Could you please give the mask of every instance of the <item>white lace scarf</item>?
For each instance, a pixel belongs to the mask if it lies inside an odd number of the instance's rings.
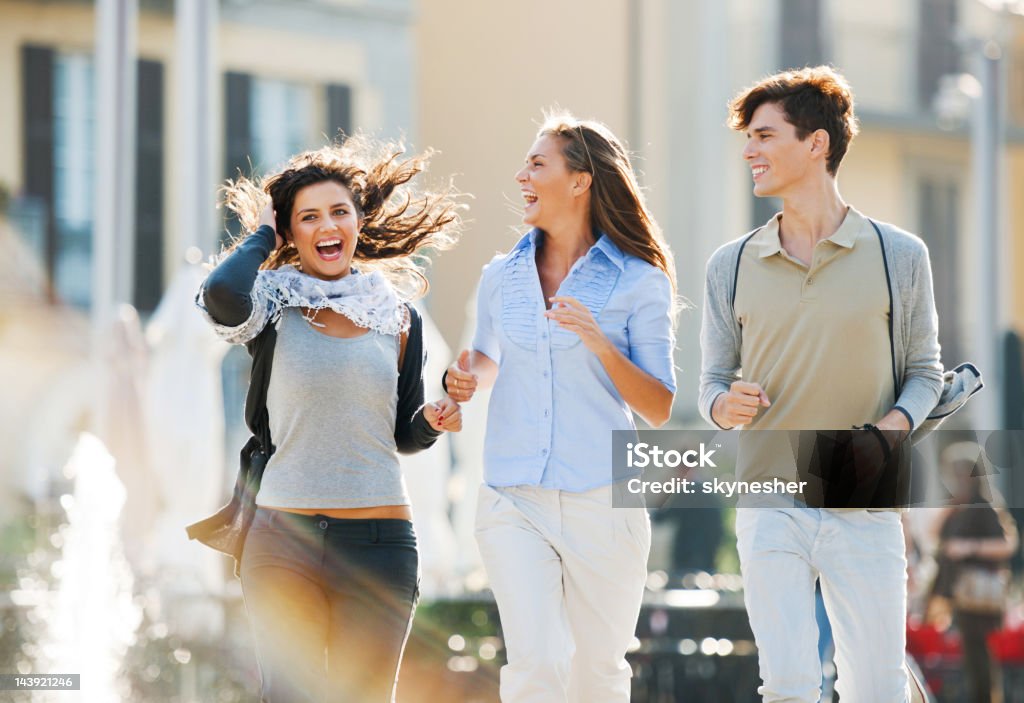
[[[268,323],[278,324],[285,307],[297,307],[313,311],[328,309],[343,315],[358,325],[388,335],[397,335],[408,330],[409,320],[406,308],[385,276],[379,271],[361,273],[354,270],[343,278],[330,281],[320,279],[304,274],[290,264],[275,270],[263,270],[259,272],[251,296],[253,309],[248,320],[236,327],[226,327],[211,320],[219,336],[232,343],[245,343],[256,337]],[[315,325],[310,315],[306,318]]]

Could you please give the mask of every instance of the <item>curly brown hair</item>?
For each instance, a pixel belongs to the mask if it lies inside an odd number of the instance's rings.
[[[393,141],[381,141],[358,133],[343,141],[293,156],[281,169],[258,178],[239,177],[222,185],[223,204],[236,215],[245,232],[256,230],[269,195],[275,212],[277,230],[286,240],[296,195],[305,187],[332,180],[348,189],[358,211],[360,231],[353,259],[364,269],[380,269],[404,296],[410,299],[424,295],[430,288],[422,267],[428,260],[423,250],[441,251],[455,245],[461,230],[460,210],[466,207],[458,202],[462,196],[450,183],[441,191],[415,193],[408,184],[426,168],[432,149],[406,159],[404,144]],[[299,265],[296,248],[285,246],[275,251],[260,268],[275,269],[287,264]],[[230,243],[225,254],[238,245],[240,238]]]
[[[787,121],[794,125],[798,139],[803,140],[814,131],[823,128],[829,135],[829,152],[826,164],[828,172],[835,176],[852,140],[860,130],[854,111],[854,100],[852,90],[844,77],[828,64],[777,73],[742,91],[730,102],[728,124],[734,130],[742,131],[747,129],[755,111],[764,103],[776,103],[781,107]]]

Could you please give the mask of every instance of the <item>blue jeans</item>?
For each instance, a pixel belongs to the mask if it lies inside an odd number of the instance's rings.
[[[418,556],[415,532],[410,521],[395,519],[337,519],[320,515],[308,516],[259,507],[247,536],[241,562],[241,581],[246,607],[251,621],[262,680],[261,702],[268,703],[322,703],[337,701],[362,701],[372,703],[392,701],[402,655],[418,597]]]

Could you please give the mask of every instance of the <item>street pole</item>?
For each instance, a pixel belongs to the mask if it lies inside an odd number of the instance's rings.
[[[93,400],[93,430],[101,439],[107,436],[107,389],[108,343],[117,304],[131,299],[134,235],[136,100],[136,40],[137,0],[97,0],[95,34],[96,97],[95,120],[95,213],[92,256],[91,344],[97,391]]]
[[[975,232],[972,238],[975,298],[972,332],[977,363],[988,383],[991,392],[980,395],[975,426],[986,431],[1000,429],[1003,423],[999,412],[1002,373],[1000,343],[1001,307],[1000,220],[999,214],[1000,200],[999,159],[1003,143],[1000,94],[1001,50],[993,40],[979,46],[974,53],[974,71],[980,86],[980,95],[972,101],[971,150]]]
[[[175,5],[176,115],[177,141],[175,175],[177,231],[181,238],[172,260],[179,266],[182,253],[193,246],[211,254],[216,244],[213,234],[214,210],[212,199],[214,154],[213,117],[214,36],[217,25],[217,3],[206,0],[176,0]]]
[[[628,15],[627,24],[627,82],[626,91],[628,103],[627,126],[628,147],[635,153],[640,153],[642,146],[643,63],[642,58],[643,8],[641,0],[628,0],[626,10]]]

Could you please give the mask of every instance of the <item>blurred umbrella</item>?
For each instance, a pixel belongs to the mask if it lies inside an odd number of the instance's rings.
[[[104,350],[105,366],[103,370],[107,387],[104,397],[107,405],[102,441],[115,460],[115,469],[127,495],[122,515],[121,532],[125,553],[134,571],[143,570],[148,537],[162,504],[161,498],[149,460],[147,448],[147,434],[143,415],[147,360],[147,348],[137,311],[130,305],[124,304],[118,307]]]
[[[204,595],[219,595],[223,587],[224,562],[216,553],[188,540],[183,526],[214,511],[224,499],[224,432],[221,363],[229,347],[217,338],[194,306],[194,296],[205,275],[193,250],[189,250],[191,262],[179,268],[145,330],[151,353],[146,385],[145,421],[149,460],[164,509],[158,517],[151,551],[161,593],[168,599],[181,601],[174,619],[179,629],[205,630],[210,635],[220,630],[219,618]]]

